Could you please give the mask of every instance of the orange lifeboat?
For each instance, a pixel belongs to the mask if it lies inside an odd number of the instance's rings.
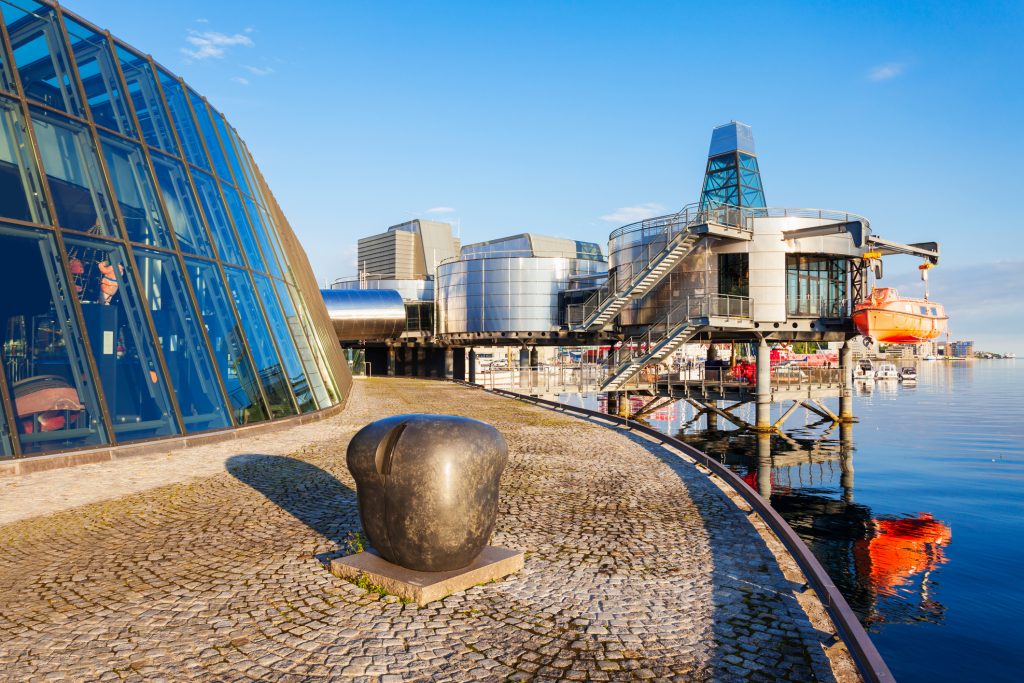
[[[937,338],[945,331],[948,318],[942,305],[925,299],[907,298],[901,297],[894,288],[875,288],[865,301],[856,305],[852,317],[853,322],[862,334],[878,342],[900,344],[913,344]]]

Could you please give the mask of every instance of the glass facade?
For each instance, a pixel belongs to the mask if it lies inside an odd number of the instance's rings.
[[[734,151],[709,158],[701,198],[701,209],[723,204],[734,206],[764,208],[766,205],[756,156],[740,151]]]
[[[849,312],[844,311],[847,287],[849,261],[844,258],[835,258],[827,256],[801,255],[789,254],[787,258],[787,313],[791,316],[838,318]]]
[[[19,294],[0,298],[0,458],[13,458],[206,432],[326,409],[343,401],[351,382],[307,261],[240,137],[224,117],[182,81],[139,52],[47,0],[0,0],[0,257]]]

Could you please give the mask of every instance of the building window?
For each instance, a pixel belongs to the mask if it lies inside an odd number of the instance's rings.
[[[230,291],[236,304],[256,367],[259,380],[269,404],[271,415],[276,418],[295,414],[295,408],[291,400],[288,379],[279,359],[272,339],[254,292],[252,283],[246,271],[226,266],[225,271]]]
[[[69,61],[56,14],[53,8],[31,0],[20,0],[16,6],[5,2],[2,8],[10,38],[13,55],[26,96],[53,108],[81,117],[85,115],[69,66]]]
[[[65,17],[65,23],[81,81],[85,92],[87,102],[94,121],[98,124],[132,138],[137,136],[114,59],[106,38],[69,17]]]
[[[186,259],[187,268],[211,345],[214,360],[220,370],[237,424],[247,424],[267,420],[269,415],[259,387],[257,376],[245,352],[241,326],[230,306],[230,302],[216,265],[205,261]]]
[[[154,324],[178,403],[185,430],[191,432],[230,427],[230,421],[205,340],[190,300],[186,284],[177,260],[173,255],[160,252],[152,252],[140,249],[135,252],[139,271],[146,297],[147,307]]]
[[[792,316],[809,317],[840,318],[847,315],[846,306],[846,298],[848,274],[848,260],[841,258],[833,258],[826,256],[792,255],[787,255],[787,313]]]
[[[237,265],[244,265],[240,247],[231,226],[230,220],[213,176],[193,169],[192,176],[218,252],[221,260]]]
[[[719,254],[718,259],[718,293],[724,295],[731,295],[749,297],[749,254],[744,253],[740,254]]]
[[[171,244],[162,210],[158,201],[152,178],[141,147],[122,138],[106,133],[100,133],[101,145],[115,196],[118,202],[128,238],[137,243],[169,248]]]
[[[73,290],[79,302],[99,380],[117,441],[123,442],[177,434],[178,429],[156,351],[146,320],[144,307],[135,287],[132,275],[133,264],[126,259],[121,247],[99,240],[65,237],[68,254],[68,264],[73,280]]]
[[[254,278],[258,295],[266,312],[269,324],[281,356],[288,380],[301,412],[309,412],[317,409],[309,383],[295,347],[288,325],[280,308],[271,280],[267,276],[255,274]]]
[[[23,118],[17,104],[0,96],[0,215],[19,220],[44,224],[49,222],[42,201],[42,190],[36,165],[27,140]]]
[[[115,52],[119,59],[126,83],[128,95],[132,102],[144,137],[147,143],[173,155],[178,153],[169,122],[163,108],[153,72],[148,62],[140,55],[115,43]]]
[[[11,282],[17,284],[18,296],[0,296],[0,356],[13,411],[11,431],[17,434],[23,453],[39,453],[98,445],[107,441],[82,336],[78,328],[69,289],[52,235],[40,231],[0,225],[0,259]]]
[[[197,205],[183,165],[176,160],[157,154],[151,154],[162,197],[180,248],[185,252],[213,258],[213,252],[206,235]]]

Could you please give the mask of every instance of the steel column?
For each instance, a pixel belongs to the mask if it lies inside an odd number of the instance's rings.
[[[856,421],[853,412],[853,352],[851,344],[848,339],[843,345],[840,352],[839,364],[841,372],[841,383],[839,403],[839,421],[847,424]]]
[[[756,478],[757,490],[760,496],[766,500],[770,500],[772,493],[771,475],[772,471],[771,438],[770,432],[762,432],[757,434],[757,469]]]
[[[470,348],[468,356],[468,379],[469,383],[474,384],[476,383],[476,370],[477,358],[475,350],[476,349]]]
[[[756,365],[756,414],[755,431],[772,431],[772,425],[770,413],[771,399],[770,350],[766,340],[762,337],[758,342]]]

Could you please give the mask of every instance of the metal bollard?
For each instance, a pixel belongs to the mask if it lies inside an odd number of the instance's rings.
[[[358,503],[363,526],[371,545],[384,559],[408,569],[431,572],[454,570],[467,566],[480,554],[492,534],[496,519],[500,477],[507,462],[507,445],[501,434],[491,425],[467,418],[444,415],[410,414],[386,418],[367,425],[354,436],[348,447],[347,464],[356,482]]]

